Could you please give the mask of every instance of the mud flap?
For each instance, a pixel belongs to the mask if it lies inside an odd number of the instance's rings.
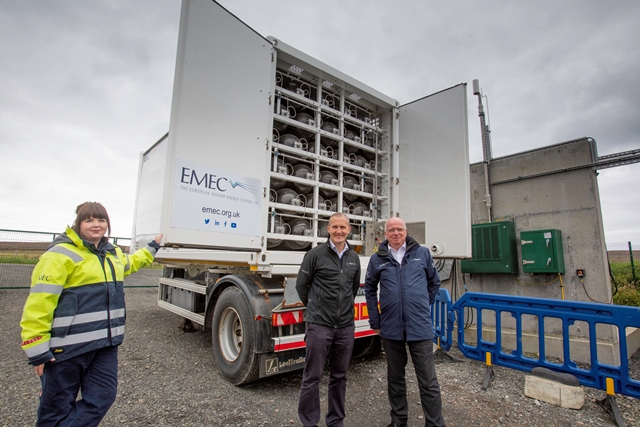
[[[262,378],[287,372],[303,369],[305,365],[305,348],[276,353],[260,353],[259,377]]]

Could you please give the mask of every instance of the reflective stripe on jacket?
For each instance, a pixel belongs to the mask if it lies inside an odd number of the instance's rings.
[[[380,336],[385,339],[411,341],[427,340],[435,337],[431,320],[430,305],[434,300],[440,287],[440,279],[428,249],[419,245],[413,238],[407,237],[407,251],[400,265],[388,251],[388,241],[384,241],[379,247],[378,252],[371,257],[367,270],[365,281],[365,293],[369,315],[369,321],[371,329],[380,329]],[[378,298],[378,286],[380,289]]]
[[[157,247],[147,246],[130,255],[124,254],[121,249],[103,240],[98,249],[82,240],[69,226],[64,234],[56,238],[39,260],[32,274],[32,283],[20,324],[22,331],[22,347],[32,365],[38,365],[47,362],[53,358],[60,361],[97,349],[121,344],[124,338],[125,310],[123,283],[124,277],[153,262]]]

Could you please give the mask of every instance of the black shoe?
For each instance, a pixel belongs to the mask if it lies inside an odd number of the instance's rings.
[[[408,425],[405,423],[392,422],[386,427],[405,427]]]

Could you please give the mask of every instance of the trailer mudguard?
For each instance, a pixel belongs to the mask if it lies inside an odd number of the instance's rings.
[[[255,331],[255,353],[273,352],[273,343],[271,336],[272,327],[271,322],[272,310],[282,302],[284,294],[283,290],[287,280],[281,276],[270,278],[264,278],[254,275],[245,275],[231,275],[223,276],[213,284],[207,294],[206,312],[207,326],[211,326],[211,320],[216,302],[223,291],[229,287],[234,286],[241,290],[247,301],[254,321]],[[268,291],[276,291],[271,293]]]

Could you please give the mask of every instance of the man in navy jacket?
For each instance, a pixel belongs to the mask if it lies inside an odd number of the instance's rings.
[[[442,407],[439,384],[437,379],[433,357],[433,340],[435,336],[431,319],[430,307],[435,298],[440,286],[440,279],[429,251],[407,235],[406,225],[402,219],[393,217],[387,220],[385,228],[385,240],[371,258],[367,270],[365,282],[365,292],[370,318],[370,327],[381,337],[386,355],[387,363],[388,396],[391,408],[390,413],[392,420],[388,427],[403,427],[407,425],[408,409],[406,394],[405,368],[407,363],[406,347],[408,346],[418,381],[421,401],[427,427],[441,427],[446,425],[442,416]]]

